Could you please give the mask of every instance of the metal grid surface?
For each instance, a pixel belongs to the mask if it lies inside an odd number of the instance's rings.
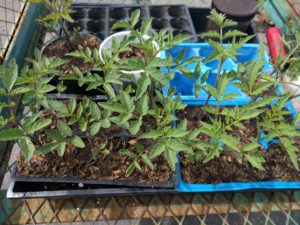
[[[37,199],[13,201],[5,198],[5,194],[3,191],[0,203],[0,224],[10,225],[21,224],[82,224],[86,225],[99,224],[106,224],[129,225],[133,224],[146,225],[156,224],[167,225],[192,224],[215,225],[296,225],[300,224],[300,191],[283,191],[274,193],[268,192],[209,194],[160,195],[156,196],[133,196],[111,197],[85,198],[63,199]]]
[[[25,0],[24,1],[18,0],[0,0],[0,60],[2,63],[14,38],[17,33],[17,29],[23,15],[26,4]]]

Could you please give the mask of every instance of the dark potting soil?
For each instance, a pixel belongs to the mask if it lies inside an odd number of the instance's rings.
[[[56,152],[54,152],[44,155],[36,155],[29,161],[25,161],[23,157],[19,155],[16,165],[16,169],[19,174],[23,176],[40,177],[63,177],[67,176],[77,178],[99,180],[99,179],[110,180],[123,180],[132,181],[137,183],[160,182],[169,181],[172,176],[172,172],[169,168],[167,161],[162,156],[157,158],[152,161],[155,169],[153,171],[142,162],[138,161],[142,168],[141,172],[136,170],[130,177],[125,177],[126,170],[132,161],[129,157],[120,154],[120,150],[126,148],[134,152],[137,152],[134,145],[138,140],[129,135],[125,138],[120,134],[124,134],[124,129],[114,125],[111,128],[105,129],[96,138],[92,140],[93,146],[98,146],[103,142],[107,141],[106,149],[110,150],[110,154],[106,155],[98,155],[93,157],[90,143],[86,140],[86,147],[82,149],[77,149],[69,145],[63,157],[59,157]],[[155,123],[152,118],[145,118],[143,125],[141,129],[144,132],[149,129],[155,127]],[[142,140],[138,142],[144,145],[146,151],[151,151],[153,144],[152,140]],[[50,125],[53,130],[56,125]]]
[[[96,48],[98,50],[101,43],[101,40],[95,36],[91,35],[87,35],[81,34],[83,35],[77,35],[71,38],[71,41],[73,49],[70,49],[66,37],[63,37],[53,42],[46,47],[43,53],[45,56],[50,57],[58,57],[69,61],[58,69],[63,73],[66,74],[72,74],[73,72],[72,66],[76,66],[77,67],[83,72],[89,72],[93,67],[94,66],[90,63],[83,63],[83,60],[81,59],[69,56],[66,56],[66,54],[76,50],[81,50],[85,51],[87,47],[91,49],[92,50]]]
[[[287,153],[280,145],[272,144],[269,148],[268,152],[264,152],[262,148],[259,149],[264,156],[266,161],[264,164],[265,171],[260,171],[256,169],[244,160],[240,162],[233,156],[231,152],[223,152],[220,157],[212,160],[204,164],[202,161],[198,161],[194,164],[185,157],[187,156],[181,155],[181,172],[184,182],[189,183],[210,183],[233,182],[244,182],[267,181],[279,180],[284,181],[300,181],[300,172],[295,169]],[[201,107],[187,107],[186,109],[178,113],[178,117],[182,119],[184,115],[189,122],[187,127],[191,129],[199,126],[199,116],[202,112]],[[257,133],[256,127],[254,121],[246,121],[244,125],[247,129],[235,129],[232,133],[232,135],[236,136],[238,135],[241,139],[242,143],[248,143],[251,137],[256,137]],[[202,120],[208,120],[205,115]],[[203,140],[208,137],[202,137]],[[300,146],[300,140],[299,142],[298,146]]]

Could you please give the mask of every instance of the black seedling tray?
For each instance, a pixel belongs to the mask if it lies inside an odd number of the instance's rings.
[[[153,18],[153,28],[158,31],[163,28],[170,28],[174,35],[179,34],[188,34],[195,35],[195,31],[188,8],[184,5],[166,5],[158,6],[136,5],[109,5],[87,4],[73,4],[72,9],[76,12],[71,15],[74,20],[74,23],[67,23],[67,29],[73,32],[75,28],[79,28],[79,33],[84,34],[92,34],[97,36],[103,40],[110,35],[116,32],[122,31],[124,29],[117,29],[112,32],[111,28],[116,21],[121,20],[129,20],[132,12],[133,12],[137,9],[141,9],[141,15],[140,20],[137,25],[137,29],[141,26],[141,22],[145,19],[149,18]],[[187,41],[190,42],[197,42],[198,38],[194,37]],[[157,11],[163,13],[156,13]],[[61,36],[63,33],[61,30]]]
[[[74,5],[73,4],[72,9],[76,12],[70,15],[74,19],[74,23],[67,23],[67,26],[68,30],[72,32],[75,29],[79,28],[78,32],[81,34],[92,34],[98,37],[102,40],[108,36],[108,28],[107,24],[108,16],[108,7],[103,6],[91,5]]]
[[[89,85],[85,84],[80,87],[77,80],[62,80],[63,84],[68,88],[62,93],[68,95],[68,94],[75,95],[83,94],[90,97],[93,96],[105,96],[105,92],[106,91],[102,90],[103,91],[95,89],[91,90],[86,90],[88,86]],[[53,76],[53,78],[50,82],[51,85],[57,86],[60,81],[61,83],[61,80],[59,80],[59,76],[51,75],[48,76]],[[53,94],[58,92],[55,90],[49,93],[51,93]],[[101,76],[101,74],[98,75]]]
[[[109,9],[109,35],[118,32],[125,30],[126,29],[119,29],[111,30],[111,27],[119,20],[128,20],[129,22],[132,13],[136,10],[139,9],[140,11],[140,19],[136,26],[137,30],[138,29],[141,27],[142,21],[148,18],[149,18],[149,8],[146,6],[131,6],[126,5],[122,6],[110,6]]]
[[[66,184],[58,183],[52,183],[30,182],[25,182],[12,180],[9,187],[7,191],[7,198],[12,199],[18,199],[41,198],[62,198],[83,197],[106,196],[134,195],[145,195],[170,194],[175,193],[175,189],[162,189],[140,188],[119,187],[115,186],[105,186],[85,184],[80,186],[76,183],[70,183]]]
[[[178,177],[177,175],[178,171],[173,172],[172,175],[171,179],[169,181],[161,182],[149,182],[141,183],[125,180],[117,180],[99,179],[99,180],[76,178],[71,176],[59,177],[40,177],[22,176],[18,174],[14,165],[11,169],[10,174],[11,172],[11,179],[16,180],[14,181],[31,182],[38,182],[42,183],[46,182],[53,183],[63,183],[68,184],[66,183],[81,184],[90,184],[108,186],[116,186],[121,187],[119,186],[128,187],[153,188],[175,188],[176,185],[177,187],[178,181]]]
[[[194,36],[196,35],[193,23],[188,9],[187,6],[183,5],[161,5],[157,6],[149,6],[150,16],[153,20],[152,23],[152,27],[157,30],[164,29],[162,28],[167,28],[171,29],[174,35],[183,34],[187,34],[192,35],[195,37],[193,37],[189,40],[186,41],[189,42],[197,42],[198,38]]]

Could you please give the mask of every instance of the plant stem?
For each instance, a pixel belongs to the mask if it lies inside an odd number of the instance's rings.
[[[70,49],[70,50],[74,51],[74,49],[71,43],[70,37],[67,31],[64,26],[63,22],[60,20],[58,20],[59,23],[62,28],[63,31],[66,37],[67,42]]]
[[[297,50],[300,46],[300,44],[296,44],[296,45],[289,53],[285,58],[283,62],[280,67],[281,71],[282,69],[283,71],[284,67],[290,58]]]

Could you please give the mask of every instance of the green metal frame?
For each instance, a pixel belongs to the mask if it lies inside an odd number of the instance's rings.
[[[265,10],[276,25],[276,26],[280,28],[283,34],[286,34],[288,31],[287,27],[289,18],[290,19],[292,19],[294,24],[297,25],[298,25],[298,20],[294,17],[287,4],[288,4],[286,1],[282,0],[267,0],[263,5],[264,10]]]
[[[16,36],[12,43],[4,63],[5,66],[11,61],[9,60],[15,59],[18,65],[20,70],[21,70],[25,63],[25,58],[31,55],[36,45],[39,40],[42,33],[42,27],[35,22],[37,17],[42,13],[43,9],[43,5],[39,4],[27,4],[24,10],[24,14],[22,17],[21,25],[16,32]],[[7,143],[1,143],[0,148],[0,163],[7,148]],[[5,98],[1,97],[0,101],[5,101]],[[2,87],[2,82],[0,84]]]

